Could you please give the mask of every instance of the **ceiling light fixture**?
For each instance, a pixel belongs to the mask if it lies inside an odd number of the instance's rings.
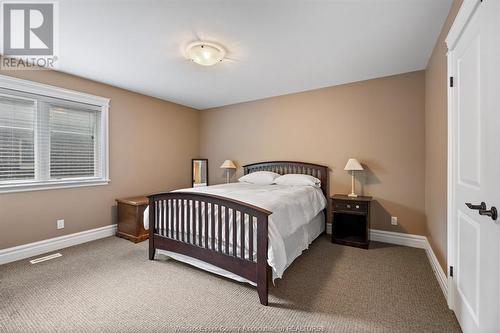
[[[215,43],[200,41],[196,41],[191,43],[187,46],[186,53],[187,58],[200,65],[205,66],[211,66],[216,64],[224,59],[226,53],[225,49],[221,46]]]

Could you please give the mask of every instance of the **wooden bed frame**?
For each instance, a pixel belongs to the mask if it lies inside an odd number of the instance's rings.
[[[269,267],[267,263],[268,239],[268,217],[272,212],[247,203],[210,194],[183,192],[169,192],[149,195],[149,259],[154,260],[156,249],[161,249],[189,256],[216,266],[256,283],[260,304],[268,305],[268,297]],[[311,175],[321,180],[321,187],[325,197],[329,199],[328,167],[304,162],[273,161],[250,164],[244,166],[244,174],[260,171],[271,171],[281,174],[306,174]],[[228,226],[237,231],[237,224],[241,226],[242,220],[245,225],[251,226],[249,221],[254,221],[257,227],[255,233],[252,227],[243,228],[239,235],[233,231],[231,240]],[[248,232],[248,255],[245,257],[245,232]],[[254,242],[256,243],[256,259],[253,255]],[[232,215],[232,226],[229,226],[229,215]],[[237,236],[241,241],[237,250]],[[232,246],[223,246],[223,243],[229,245],[232,241]],[[208,231],[202,236],[202,230]],[[216,228],[218,237],[214,236]],[[327,216],[325,208],[325,222]],[[241,217],[238,222],[236,216]],[[214,216],[217,209],[217,218]]]

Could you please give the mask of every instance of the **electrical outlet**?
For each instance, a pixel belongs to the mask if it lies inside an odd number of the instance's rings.
[[[64,219],[59,219],[61,220],[57,220],[57,229],[63,229],[64,227],[64,221],[65,223]]]
[[[391,216],[391,224],[394,225],[398,225],[398,217],[394,216]]]

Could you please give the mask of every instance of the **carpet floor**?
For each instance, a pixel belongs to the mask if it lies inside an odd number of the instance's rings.
[[[163,257],[153,261],[147,260],[147,242],[136,244],[114,237],[104,239],[61,250],[62,257],[33,265],[26,260],[0,266],[0,332],[328,332],[461,332],[456,319],[449,309],[423,250],[373,242],[370,251],[332,244],[323,235],[291,265],[282,279],[270,286],[269,307],[261,306],[255,288],[220,277]]]

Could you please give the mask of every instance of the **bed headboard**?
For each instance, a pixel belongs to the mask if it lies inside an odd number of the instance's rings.
[[[271,171],[282,175],[287,174],[305,174],[313,176],[317,178],[321,181],[321,188],[326,198],[329,199],[329,186],[328,167],[316,164],[303,162],[283,161],[269,161],[267,162],[262,162],[245,165],[243,166],[245,175],[257,171]]]

